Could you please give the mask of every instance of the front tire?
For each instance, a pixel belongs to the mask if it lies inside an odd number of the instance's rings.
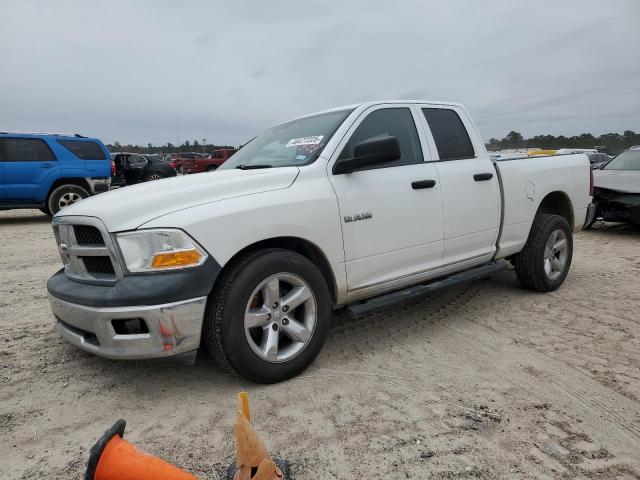
[[[514,263],[517,277],[522,287],[542,292],[547,292],[555,290],[563,283],[568,273],[571,264],[573,249],[573,241],[571,229],[566,219],[558,215],[544,214],[538,214],[534,219],[528,239],[523,249],[517,256]]]
[[[65,207],[90,196],[87,190],[77,185],[68,184],[60,186],[53,190],[50,194],[47,203],[47,209],[53,215]]]
[[[222,276],[208,303],[204,326],[204,337],[208,349],[220,365],[258,383],[274,383],[294,377],[310,365],[319,353],[328,335],[331,310],[331,302],[329,292],[323,276],[316,266],[306,258],[294,252],[282,249],[267,249],[254,252],[236,262]]]

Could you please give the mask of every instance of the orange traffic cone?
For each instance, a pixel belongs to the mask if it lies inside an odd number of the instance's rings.
[[[276,464],[270,456],[264,445],[255,432],[250,423],[250,414],[249,401],[247,392],[239,392],[237,399],[237,415],[234,429],[236,440],[236,448],[237,452],[236,459],[237,470],[234,476],[234,480],[283,480],[284,476],[282,471]],[[284,468],[288,467],[285,461]]]
[[[91,449],[90,457],[86,474],[84,480],[197,480],[196,477],[160,459],[140,450],[128,442],[122,439],[126,424],[125,420],[119,420],[101,437]]]

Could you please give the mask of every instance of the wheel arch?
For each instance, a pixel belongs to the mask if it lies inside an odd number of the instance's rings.
[[[571,229],[573,230],[575,224],[574,211],[571,200],[565,192],[559,191],[554,191],[547,194],[543,199],[538,207],[536,214],[553,214],[558,215],[566,219],[569,224]]]
[[[307,240],[299,237],[291,236],[284,236],[282,237],[276,237],[260,240],[245,247],[239,251],[224,265],[213,286],[213,291],[219,286],[218,282],[225,270],[235,263],[241,258],[254,251],[269,248],[279,248],[295,252],[303,256],[313,263],[320,271],[326,283],[330,293],[333,304],[335,305],[337,301],[337,283],[332,269],[329,262],[324,254],[318,246]]]
[[[64,178],[59,178],[54,181],[49,188],[45,200],[47,202],[52,192],[57,188],[64,185],[75,185],[85,189],[90,196],[91,194],[91,189],[88,183],[84,178],[80,177],[62,177]]]

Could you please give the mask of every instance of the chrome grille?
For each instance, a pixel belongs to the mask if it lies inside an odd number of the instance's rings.
[[[61,257],[65,267],[65,274],[72,280],[83,283],[111,285],[115,283],[122,275],[122,271],[119,266],[115,247],[106,229],[99,219],[91,217],[77,217],[58,217],[53,219],[53,226]]]
[[[102,275],[100,274],[109,275],[115,275],[115,271],[112,263],[109,257],[87,256],[89,257],[81,257],[84,263],[85,268],[89,274],[93,274]]]
[[[76,240],[79,245],[104,245],[103,237],[100,231],[96,227],[85,225],[74,225],[73,228]]]

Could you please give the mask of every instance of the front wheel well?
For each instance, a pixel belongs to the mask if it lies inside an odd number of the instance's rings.
[[[335,304],[337,299],[336,294],[336,285],[334,276],[329,263],[322,251],[314,244],[304,239],[297,237],[277,237],[259,241],[244,248],[238,252],[227,262],[218,276],[220,279],[224,271],[239,260],[254,251],[270,248],[279,248],[295,252],[305,257],[313,263],[320,271],[325,281],[330,292],[333,303]],[[212,289],[217,289],[217,280]]]
[[[545,214],[554,214],[563,217],[569,224],[572,230],[575,227],[573,207],[570,199],[567,194],[561,191],[555,191],[546,195],[540,204],[536,213],[536,215]]]

